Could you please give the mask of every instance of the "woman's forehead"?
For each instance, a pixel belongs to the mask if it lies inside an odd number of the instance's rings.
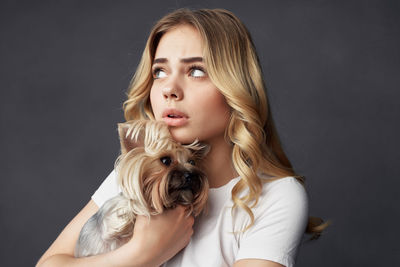
[[[193,27],[189,25],[180,25],[166,32],[161,38],[156,50],[155,59],[160,58],[164,58],[168,59],[171,58],[178,59],[198,57],[203,57],[203,44],[201,36],[199,32]]]

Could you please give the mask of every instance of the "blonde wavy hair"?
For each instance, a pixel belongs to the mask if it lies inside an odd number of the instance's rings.
[[[199,31],[203,41],[203,55],[208,75],[211,80],[224,96],[231,109],[231,115],[229,125],[225,133],[225,138],[233,145],[232,156],[233,166],[241,177],[240,181],[232,189],[233,208],[239,207],[245,210],[251,218],[251,223],[247,226],[246,231],[254,222],[254,215],[251,209],[256,205],[262,190],[262,180],[258,177],[257,172],[265,173],[278,179],[283,177],[292,176],[304,184],[304,177],[297,175],[282,148],[271,114],[259,60],[250,34],[242,22],[231,12],[221,9],[206,9],[192,10],[184,8],[168,14],[159,20],[152,28],[139,64],[128,90],[128,98],[123,104],[125,120],[142,119],[154,119],[149,96],[153,80],[151,69],[157,46],[161,38],[167,31],[183,24],[190,25]],[[310,218],[307,231],[319,234],[322,230],[321,221]],[[247,188],[249,193],[239,198],[239,194]]]

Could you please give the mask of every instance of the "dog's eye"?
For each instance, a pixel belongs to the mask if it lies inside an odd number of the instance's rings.
[[[188,163],[194,166],[195,166],[195,161],[191,159],[191,160],[188,161]]]
[[[165,157],[160,158],[160,160],[164,165],[168,166],[170,165],[172,161],[170,157],[169,156],[165,156]]]

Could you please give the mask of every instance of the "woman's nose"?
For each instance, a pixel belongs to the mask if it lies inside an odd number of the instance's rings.
[[[170,81],[163,86],[162,93],[163,95],[165,100],[173,100],[177,101],[182,99],[183,97],[183,91],[179,82],[177,78],[175,77],[170,77]]]

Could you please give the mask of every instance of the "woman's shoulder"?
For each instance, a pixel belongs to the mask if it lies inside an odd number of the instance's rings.
[[[116,171],[112,169],[111,173],[110,173],[91,197],[98,207],[100,207],[109,199],[115,196],[121,192],[121,191],[118,185],[116,176]]]
[[[305,194],[305,189],[303,184],[296,178],[292,176],[288,176],[279,178],[269,176],[265,174],[259,174],[259,176],[262,182],[263,186],[263,195],[267,192],[272,192],[289,193],[287,192],[298,194]]]
[[[263,182],[263,187],[262,192],[260,196],[256,210],[263,212],[267,209],[271,212],[271,210],[285,210],[291,213],[302,213],[304,214],[308,212],[308,197],[305,189],[302,183],[294,177],[290,176],[285,177],[276,179],[277,178],[272,178],[266,175],[259,175]]]
[[[296,250],[304,232],[308,216],[308,201],[306,192],[302,184],[294,177],[289,176],[277,179],[263,175],[259,175],[263,182],[263,189],[256,206],[252,209],[254,216],[254,224],[240,236],[240,248],[236,260],[248,258],[264,259],[278,262],[286,266],[293,266]]]

